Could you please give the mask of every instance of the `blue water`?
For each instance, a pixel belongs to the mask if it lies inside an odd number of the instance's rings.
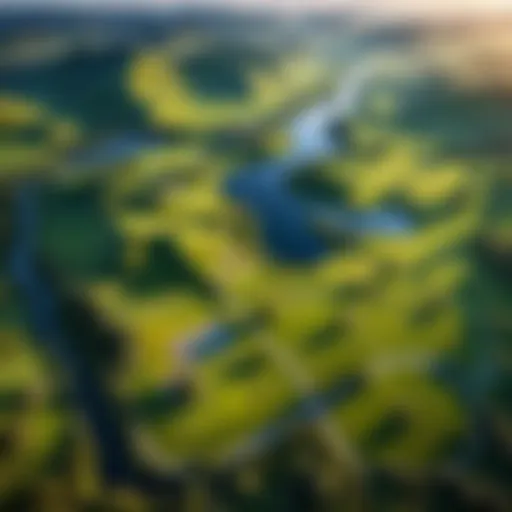
[[[309,220],[308,213],[300,201],[290,193],[286,187],[287,177],[296,167],[298,162],[294,159],[265,162],[260,165],[241,170],[229,178],[225,185],[225,191],[233,200],[239,202],[248,210],[258,223],[269,254],[277,259],[289,262],[298,262],[314,260],[320,258],[326,251],[326,246],[319,235],[309,228]]]
[[[307,201],[295,195],[290,186],[291,180],[311,164],[324,162],[334,156],[341,157],[345,141],[337,141],[336,147],[331,139],[332,110],[323,105],[317,111],[314,107],[311,115],[301,114],[291,129],[294,143],[288,156],[235,170],[226,181],[224,191],[232,200],[242,205],[256,221],[269,255],[276,260],[290,264],[313,263],[328,255],[332,247],[325,232],[342,237],[347,234],[361,236],[377,233],[391,236],[409,234],[414,228],[412,221],[402,212],[377,209],[358,211],[342,205],[336,208],[328,208],[320,202]]]
[[[147,134],[143,132],[127,132],[108,138],[88,147],[74,152],[70,155],[65,163],[65,167],[73,171],[82,171],[89,172],[98,167],[118,165],[128,161],[142,151],[155,148],[163,142],[160,138],[152,134]]]
[[[377,233],[391,236],[410,234],[414,229],[414,223],[403,213],[378,209],[358,211],[342,206],[334,208],[300,198],[293,194],[290,185],[290,179],[304,168],[302,157],[270,161],[235,172],[226,182],[224,190],[231,199],[239,203],[256,219],[262,238],[271,257],[285,263],[313,263],[326,256],[333,249],[323,232],[328,231],[333,235],[369,235]]]

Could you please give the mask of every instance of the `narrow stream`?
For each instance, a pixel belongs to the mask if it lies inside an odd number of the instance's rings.
[[[40,184],[32,182],[19,184],[13,201],[14,235],[14,240],[10,263],[10,271],[13,282],[18,290],[24,306],[29,326],[35,339],[56,361],[63,373],[64,380],[77,403],[78,409],[84,416],[97,446],[102,474],[110,484],[131,484],[139,488],[154,492],[177,493],[180,489],[180,484],[172,475],[160,477],[140,467],[132,450],[132,443],[119,406],[109,391],[104,378],[89,358],[78,349],[78,345],[63,325],[63,305],[58,284],[41,264],[38,252],[39,204]]]

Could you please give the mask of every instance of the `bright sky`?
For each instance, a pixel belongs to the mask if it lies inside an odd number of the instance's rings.
[[[13,5],[53,5],[64,6],[68,8],[73,6],[82,7],[86,6],[95,7],[123,7],[152,8],[175,6],[218,5],[227,5],[238,8],[268,7],[294,11],[307,9],[334,10],[347,6],[361,8],[367,12],[374,13],[383,13],[422,17],[427,16],[451,16],[459,14],[483,14],[489,12],[512,11],[512,0],[0,0],[0,6]]]

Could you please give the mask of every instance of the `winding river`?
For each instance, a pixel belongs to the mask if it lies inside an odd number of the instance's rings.
[[[239,202],[253,214],[259,223],[270,253],[280,260],[299,263],[316,261],[328,252],[328,245],[314,229],[312,219],[327,222],[341,231],[366,232],[378,231],[401,232],[411,228],[407,218],[390,212],[374,211],[353,212],[347,209],[327,210],[320,205],[301,201],[289,191],[289,180],[304,167],[304,163],[312,163],[333,156],[339,149],[330,138],[330,123],[348,117],[359,100],[360,94],[368,78],[367,72],[358,68],[343,81],[339,94],[332,101],[322,102],[298,116],[290,126],[292,146],[288,156],[238,170],[226,182],[225,191],[234,200]],[[160,477],[142,469],[136,462],[127,431],[115,400],[110,395],[101,375],[78,350],[62,322],[62,305],[57,284],[41,266],[38,256],[39,183],[20,183],[15,192],[14,205],[15,236],[11,258],[11,276],[23,299],[29,323],[35,339],[60,365],[95,438],[97,444],[104,476],[110,481],[127,483],[144,488],[178,492],[180,487],[177,479],[172,476]],[[108,164],[128,158],[140,149],[154,143],[131,133],[82,154],[74,155],[72,165],[80,170],[84,167]],[[201,338],[196,346],[198,357],[207,357],[223,349],[232,337],[217,330]]]
[[[181,489],[179,482],[173,475],[159,476],[141,466],[132,450],[132,444],[121,409],[110,393],[104,377],[91,360],[83,354],[63,323],[63,305],[58,283],[42,265],[37,250],[40,184],[31,182],[19,185],[15,192],[14,203],[15,236],[10,263],[10,271],[13,282],[18,288],[33,337],[53,358],[63,373],[64,380],[76,402],[78,409],[84,416],[97,446],[101,471],[106,481],[115,484],[131,484],[138,488],[156,493],[177,494]]]
[[[281,158],[242,168],[231,175],[224,186],[227,195],[247,209],[257,221],[268,251],[273,258],[286,263],[313,263],[326,255],[331,247],[317,226],[323,226],[332,233],[341,237],[347,234],[359,236],[374,233],[395,235],[410,232],[414,226],[406,214],[396,211],[385,211],[380,209],[356,211],[342,205],[331,209],[318,201],[301,199],[291,191],[290,182],[307,167],[342,155],[346,149],[347,141],[333,139],[332,130],[335,124],[347,125],[361,102],[366,86],[376,71],[373,66],[363,62],[355,66],[341,82],[333,99],[321,102],[300,114],[292,121],[289,128],[290,142],[289,154]]]

